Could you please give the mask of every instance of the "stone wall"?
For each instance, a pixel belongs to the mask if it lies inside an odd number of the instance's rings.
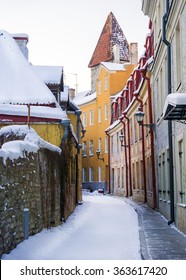
[[[29,235],[33,235],[45,228],[49,228],[61,224],[62,219],[66,220],[67,218],[75,208],[75,185],[72,181],[67,167],[70,165],[74,158],[66,159],[57,152],[46,149],[39,149],[37,153],[28,153],[25,158],[19,158],[12,161],[7,159],[6,164],[3,163],[3,160],[0,156],[0,256],[4,253],[8,253],[18,244],[24,240],[23,226],[24,222],[23,215],[25,207],[29,209]],[[66,161],[66,167],[64,165]]]

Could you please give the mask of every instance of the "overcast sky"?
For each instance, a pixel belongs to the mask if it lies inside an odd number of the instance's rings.
[[[148,19],[141,10],[142,0],[0,0],[0,29],[5,30],[10,33],[25,33],[29,35],[29,41],[28,45],[29,51],[29,61],[36,65],[55,65],[64,67],[65,77],[65,82],[75,88],[77,76],[78,91],[82,91],[90,89],[90,71],[88,65],[106,20],[109,13],[113,12],[129,43],[134,42],[138,42],[139,48],[139,55],[143,54],[145,39],[148,31]]]

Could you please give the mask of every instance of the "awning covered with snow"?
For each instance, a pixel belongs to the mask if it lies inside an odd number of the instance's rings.
[[[163,110],[163,118],[166,120],[173,120],[183,122],[185,123],[186,121],[186,93],[172,93],[167,96]]]

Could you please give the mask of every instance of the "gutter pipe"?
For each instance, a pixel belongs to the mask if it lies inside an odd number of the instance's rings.
[[[111,170],[110,159],[110,136],[106,130],[106,134],[108,138],[108,168],[109,166],[108,170],[108,174],[109,178],[108,183],[108,192],[110,195],[111,191],[111,172],[110,168]]]
[[[174,206],[174,177],[173,158],[173,143],[172,134],[173,136],[172,127],[172,120],[168,120],[168,132],[169,152],[169,163],[170,189],[170,219],[168,222],[169,225],[173,223],[174,223],[175,219]],[[171,92],[171,45],[169,41],[167,41],[166,36],[166,26],[169,14],[169,0],[166,0],[166,12],[162,19],[162,39],[163,43],[167,46],[167,64],[168,84],[168,94],[172,93]]]
[[[127,148],[126,139],[124,136],[124,151],[126,166],[126,175],[125,173],[126,179],[126,197],[128,197],[128,192],[129,194],[128,189],[128,184],[129,184],[128,180],[129,182],[128,177],[128,168],[127,153]],[[121,116],[120,121],[122,122],[124,131],[124,135],[126,135],[126,129],[125,122],[123,122],[123,118]],[[128,146],[129,148],[129,145]]]
[[[154,144],[154,137],[153,130],[154,129],[150,128],[150,133],[151,151],[151,156],[152,174],[152,182],[153,200],[153,208],[155,209],[157,207],[156,190],[156,184],[155,167],[155,161]],[[151,93],[150,78],[146,76],[146,71],[142,70],[141,73],[142,71],[143,78],[147,81],[148,91],[148,100],[149,114],[149,118],[150,124],[153,124],[152,106]]]
[[[81,146],[79,143],[80,141],[80,127],[81,121],[80,116],[82,113],[82,111],[78,110],[76,110],[75,113],[76,117],[77,115],[76,129],[76,133],[78,141],[77,150],[76,157],[75,155],[76,169],[76,176],[75,185],[76,193],[75,202],[77,206],[78,203],[78,192],[79,176],[79,157]]]
[[[123,114],[124,117],[127,121],[128,137],[128,148],[129,162],[129,166],[128,164],[129,170],[129,196],[132,196],[132,182],[131,167],[131,152],[130,137],[130,126],[129,119],[126,115],[126,113]]]
[[[69,134],[70,120],[68,119],[65,119],[61,120],[61,123],[64,128],[64,133],[62,139],[62,146],[64,146],[64,144]]]
[[[145,140],[144,131],[144,127],[142,125],[142,148],[143,164],[143,170],[144,186],[144,199],[146,203],[147,201],[147,195],[146,180],[146,169],[145,154]],[[141,109],[143,112],[143,104],[141,99],[139,99],[137,95],[135,95],[136,101],[138,101],[140,104]]]

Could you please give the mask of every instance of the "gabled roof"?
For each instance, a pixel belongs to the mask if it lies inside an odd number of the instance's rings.
[[[37,76],[32,69],[29,63],[24,56],[21,51],[17,44],[10,34],[5,31],[0,31],[0,94],[0,104],[38,104],[42,105],[46,104],[48,105],[53,103],[56,104],[56,100],[52,93],[42,81]]]
[[[24,56],[17,44],[10,34],[5,31],[0,31],[0,121],[4,121],[12,122],[13,120],[20,121],[25,121],[28,115],[28,104],[30,107],[30,117],[37,121],[42,119],[55,121],[59,121],[64,118],[67,118],[66,114],[60,107],[51,91],[47,87],[34,72],[32,68],[27,60]]]
[[[112,12],[108,15],[108,16],[104,26],[93,54],[88,66],[90,68],[100,64],[101,62],[105,62],[112,61],[113,59],[113,47],[114,45],[118,45],[120,50],[120,61],[129,61],[129,45],[124,34],[115,17]]]
[[[90,91],[85,91],[83,92],[79,92],[73,100],[74,103],[78,106],[80,106],[87,103],[94,101],[96,99],[96,95],[95,91],[94,93]]]

